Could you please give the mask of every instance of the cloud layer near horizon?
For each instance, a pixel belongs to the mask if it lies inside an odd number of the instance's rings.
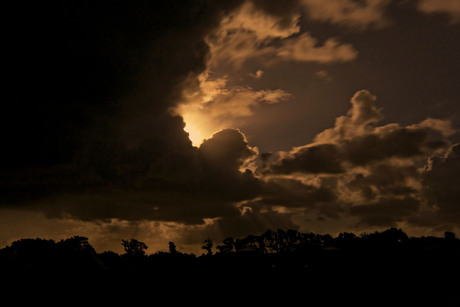
[[[125,183],[121,186],[106,186],[99,191],[73,189],[67,193],[59,193],[20,205],[19,208],[42,212],[51,218],[65,218],[106,223],[124,220],[134,222],[150,221],[174,223],[203,234],[219,226],[223,234],[242,233],[248,229],[262,231],[264,227],[298,228],[302,226],[301,220],[314,220],[347,221],[349,227],[385,227],[405,225],[416,227],[458,227],[459,208],[457,204],[458,192],[452,185],[452,179],[459,170],[458,145],[451,145],[447,138],[455,132],[448,120],[430,119],[406,127],[397,124],[377,125],[384,115],[375,103],[376,97],[364,90],[356,93],[351,100],[351,107],[346,115],[338,117],[334,127],[319,133],[313,143],[284,152],[260,153],[249,145],[242,132],[232,129],[222,130],[203,142],[199,148],[184,144],[179,156],[159,156],[137,175],[118,173],[118,179]],[[58,173],[52,174],[56,181],[39,182],[42,189],[45,184],[55,186],[59,180],[69,182],[71,177],[61,178]],[[31,185],[26,188],[30,192],[38,187]],[[127,165],[113,164],[113,168]],[[142,152],[149,152],[147,146]]]

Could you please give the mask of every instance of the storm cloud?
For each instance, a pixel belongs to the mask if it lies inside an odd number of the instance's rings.
[[[139,229],[162,236],[161,242],[174,237],[181,244],[199,243],[202,236],[220,233],[220,237],[261,232],[269,228],[312,229],[319,225],[341,224],[356,229],[392,226],[436,227],[443,230],[459,227],[459,145],[451,140],[458,132],[455,116],[436,118],[436,112],[424,117],[407,115],[404,122],[383,115],[401,101],[390,101],[385,88],[377,87],[378,98],[366,87],[374,74],[356,63],[362,55],[372,65],[381,58],[369,59],[370,50],[356,37],[379,40],[394,21],[388,16],[395,8],[394,1],[330,1],[328,6],[316,0],[264,1],[153,1],[143,0],[108,4],[97,1],[53,1],[45,3],[11,3],[6,6],[8,24],[5,102],[0,117],[2,148],[0,159],[0,210],[19,220],[19,212],[27,212],[27,218],[54,221],[63,229],[65,221],[86,233],[98,230],[101,239],[106,231],[115,240],[122,233],[134,234]],[[450,28],[459,20],[453,2],[419,1],[403,7],[419,15],[442,13],[450,18]],[[271,132],[265,131],[267,140],[302,135],[302,142],[286,142],[289,146],[262,151],[256,133],[238,127],[254,127],[263,122],[269,123]],[[336,112],[315,128],[307,121],[316,116],[315,107]],[[331,94],[320,91],[329,86],[337,88],[337,95],[345,95],[343,104],[317,98]],[[452,101],[445,98],[431,108],[436,111]],[[351,67],[356,68],[356,77],[342,73]],[[345,79],[359,79],[351,87]],[[298,109],[303,111],[293,115],[287,112]],[[402,72],[407,68],[395,62]],[[391,85],[402,88],[397,81]]]
[[[205,68],[208,49],[203,37],[219,22],[223,10],[233,7],[221,1],[218,6],[212,2],[191,3],[186,1],[176,3],[143,1],[132,3],[121,3],[107,7],[104,3],[72,2],[50,2],[43,4],[29,3],[24,6],[9,4],[10,25],[15,35],[8,46],[10,54],[8,93],[12,100],[5,104],[2,114],[2,138],[4,143],[1,162],[5,181],[11,182],[23,172],[22,182],[42,184],[55,181],[73,182],[79,189],[86,185],[111,185],[125,180],[133,181],[160,166],[166,169],[189,154],[194,151],[187,134],[183,131],[184,123],[182,118],[172,115],[169,109],[175,105],[180,97],[182,84],[191,73],[201,73]]]
[[[351,107],[347,115],[338,117],[335,122],[335,127],[324,130],[315,137],[314,143],[295,148],[291,151],[278,154],[277,158],[273,159],[266,172],[281,173],[292,173],[296,172],[313,173],[340,173],[344,171],[346,165],[350,163],[355,166],[365,165],[393,158],[400,159],[425,157],[438,150],[446,150],[450,144],[446,137],[454,132],[448,121],[436,120],[426,120],[419,124],[403,127],[398,124],[389,124],[382,126],[374,125],[383,118],[381,111],[375,105],[376,98],[367,91],[359,91],[351,99]]]
[[[48,179],[45,174],[34,178],[19,191],[21,199],[2,199],[8,208],[17,207],[40,211],[52,218],[74,218],[89,221],[93,220],[108,221],[113,219],[137,221],[146,220],[168,221],[189,224],[201,224],[205,219],[240,215],[233,203],[255,197],[261,188],[261,182],[248,170],[240,170],[245,160],[255,154],[239,131],[227,129],[217,133],[198,148],[192,148],[190,152],[182,153],[182,159],[169,150],[160,155],[156,151],[155,160],[151,161],[149,148],[143,148],[142,153],[147,155],[144,162],[138,162],[141,166],[131,163],[107,164],[111,171],[104,180],[98,178],[92,185],[76,186],[75,177],[68,173],[63,177]],[[125,174],[121,169],[118,173],[112,173],[119,166],[127,167]],[[41,189],[60,189],[54,193],[40,192]],[[141,153],[134,153],[135,160],[143,158]],[[9,182],[13,188],[23,182]],[[24,194],[24,192],[36,191],[37,195]],[[12,195],[11,191],[5,190],[4,195]],[[100,176],[100,170],[93,176]]]
[[[382,110],[377,108],[376,97],[367,91],[359,91],[350,100],[351,106],[347,114],[336,119],[335,126],[319,133],[311,144],[294,148],[290,151],[261,155],[262,162],[256,173],[265,176],[267,181],[279,187],[292,187],[289,193],[277,192],[279,199],[267,196],[258,202],[276,203],[287,208],[291,207],[294,199],[297,208],[305,208],[306,212],[344,218],[349,217],[358,218],[357,225],[366,225],[379,227],[394,226],[398,223],[413,223],[419,215],[421,209],[431,202],[426,197],[425,189],[428,188],[432,195],[440,205],[440,213],[456,212],[458,196],[454,190],[438,188],[445,178],[453,178],[458,171],[455,164],[455,146],[450,149],[449,136],[456,132],[449,121],[429,118],[417,124],[404,126],[394,123],[378,126],[378,122],[383,119]],[[441,153],[449,151],[444,157],[431,158],[427,171],[422,171],[426,158],[435,153]],[[449,173],[445,174],[444,164],[449,164]],[[331,214],[330,208],[334,208],[336,214]],[[307,189],[308,193],[299,192]]]
[[[171,111],[182,98],[184,82],[206,70],[206,59],[210,49],[204,39],[219,23],[225,12],[238,6],[238,2],[212,1],[193,2],[141,1],[130,3],[121,3],[107,7],[101,3],[79,2],[32,4],[26,7],[10,5],[12,27],[17,27],[16,33],[21,39],[11,43],[11,92],[15,92],[11,101],[3,108],[2,135],[4,144],[0,186],[2,207],[43,211],[48,217],[106,221],[113,219],[136,221],[155,220],[200,224],[205,219],[238,214],[232,203],[252,196],[257,190],[257,181],[251,173],[238,170],[244,160],[253,154],[243,135],[237,130],[223,131],[210,138],[199,148],[193,146],[184,128],[185,122]],[[40,46],[37,50],[31,52],[31,45]]]

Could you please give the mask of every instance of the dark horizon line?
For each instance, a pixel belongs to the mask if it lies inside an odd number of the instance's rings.
[[[394,239],[398,237],[399,243],[405,243],[402,241],[417,240],[443,240],[456,241],[460,242],[455,233],[450,231],[445,231],[443,236],[427,235],[429,236],[409,236],[401,228],[391,227],[385,230],[379,231],[357,233],[345,231],[339,233],[334,237],[328,233],[303,232],[293,229],[285,229],[281,228],[275,229],[268,229],[259,235],[254,235],[250,234],[244,237],[240,237],[235,239],[231,236],[227,237],[220,242],[224,245],[214,245],[215,242],[209,237],[201,242],[202,246],[201,249],[208,252],[200,256],[209,255],[235,253],[243,250],[247,251],[251,250],[259,252],[264,248],[260,246],[255,246],[268,235],[273,236],[282,236],[281,240],[285,240],[289,241],[294,234],[296,240],[305,239],[309,243],[321,241],[321,248],[330,247],[331,243],[336,243],[339,241],[350,241],[368,240],[385,241],[377,236],[387,236],[387,239]],[[74,244],[80,244],[83,249],[90,248],[97,254],[112,253],[120,256],[129,254],[125,242],[128,246],[130,242],[137,247],[143,246],[140,251],[148,250],[148,246],[143,242],[133,238],[127,240],[121,239],[119,243],[125,247],[125,254],[118,253],[111,250],[106,250],[98,253],[89,242],[89,238],[84,236],[75,235],[61,240],[48,239],[37,237],[33,238],[27,237],[16,240],[0,248],[0,252],[7,250],[23,242],[45,242],[56,245],[74,241]],[[181,252],[176,249],[176,245],[173,241],[169,241],[169,252],[162,250],[158,250],[150,254],[142,253],[143,256],[150,256],[162,254],[176,254],[189,255],[199,257],[192,252]],[[254,245],[248,248],[247,243]],[[234,248],[228,252],[230,246]],[[241,244],[247,244],[241,248]],[[302,244],[298,242],[294,244]],[[207,248],[204,246],[208,244]],[[239,248],[236,247],[240,244]]]

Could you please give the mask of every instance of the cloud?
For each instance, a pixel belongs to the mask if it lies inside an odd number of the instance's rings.
[[[329,0],[326,5],[322,0],[301,0],[300,2],[304,7],[310,19],[336,24],[343,25],[355,28],[362,29],[370,27],[383,27],[389,23],[385,17],[385,8],[390,2],[390,0],[367,0],[363,1],[343,0]]]
[[[253,149],[250,148],[244,136],[240,131],[232,129],[226,129],[216,133],[209,139],[204,140],[198,151],[201,156],[206,167],[210,167],[209,171],[219,171],[224,170],[227,172],[239,172],[239,168],[243,165],[244,160],[248,159],[256,153]]]
[[[115,219],[135,221],[148,220],[162,220],[188,224],[202,223],[203,219],[240,213],[231,204],[256,193],[258,181],[250,172],[238,171],[244,157],[245,140],[239,132],[223,132],[210,139],[201,148],[193,147],[184,128],[185,124],[182,118],[171,113],[182,98],[182,90],[192,76],[198,76],[206,70],[209,48],[205,39],[220,23],[225,14],[238,7],[241,3],[220,1],[214,5],[200,5],[188,1],[172,6],[167,1],[141,3],[125,3],[108,8],[100,4],[89,5],[83,2],[76,5],[35,4],[33,14],[17,6],[11,13],[25,23],[18,34],[23,40],[17,44],[13,62],[22,63],[17,69],[30,78],[22,78],[10,88],[16,90],[15,101],[4,107],[4,114],[8,114],[7,130],[3,129],[5,150],[1,162],[8,166],[0,170],[1,206],[7,208],[23,208],[43,212],[49,217],[104,221]],[[242,94],[235,90],[233,94],[239,97],[253,96],[250,103],[276,103],[285,99],[287,94],[278,91],[242,89]],[[217,143],[230,153],[242,153],[241,157],[221,155],[217,163],[209,154]],[[210,89],[217,90],[223,81],[218,79],[213,83],[208,80],[203,91],[215,98],[219,93],[209,93]],[[40,50],[30,53],[30,45],[41,45]],[[249,147],[245,154],[253,154]]]
[[[351,175],[351,179],[348,181],[347,185],[350,190],[355,190],[361,193],[361,202],[365,202],[374,201],[383,195],[387,197],[390,196],[395,198],[402,197],[412,197],[418,194],[420,187],[419,181],[420,179],[420,174],[417,168],[411,163],[402,164],[392,163],[380,163],[367,168],[365,172],[358,172]]]
[[[409,197],[403,198],[382,198],[376,202],[368,204],[353,207],[349,210],[351,215],[360,217],[360,223],[371,226],[391,227],[396,225],[397,222],[403,221],[419,210],[420,205],[420,201],[417,199]]]
[[[238,210],[233,207],[230,202],[224,200],[206,196],[197,196],[187,191],[173,192],[154,190],[150,191],[112,191],[105,193],[96,193],[60,194],[54,197],[41,199],[29,205],[21,206],[22,208],[40,212],[53,219],[71,219],[91,222],[108,223],[114,219],[133,222],[152,221],[175,222],[183,224],[202,224],[205,218],[225,217],[239,214]]]
[[[262,104],[276,104],[290,99],[292,95],[280,89],[253,89],[249,87],[226,88],[228,78],[209,78],[207,56],[213,49],[206,44],[212,31],[219,23],[223,10],[231,11],[232,6],[224,4],[215,11],[199,10],[187,16],[187,5],[180,9],[158,7],[157,15],[151,17],[149,8],[140,9],[134,4],[126,4],[112,12],[95,12],[95,29],[106,29],[109,33],[102,32],[101,46],[90,37],[99,31],[86,30],[90,35],[88,41],[82,36],[84,48],[107,51],[104,65],[94,67],[90,64],[81,68],[91,67],[96,70],[96,81],[103,80],[107,82],[101,96],[93,95],[85,89],[75,92],[75,97],[56,97],[52,104],[43,106],[46,111],[57,101],[92,118],[77,136],[64,131],[62,135],[71,145],[64,160],[56,160],[50,153],[62,154],[47,144],[42,144],[43,152],[55,164],[51,167],[38,161],[35,166],[18,172],[14,169],[2,172],[2,206],[9,208],[21,208],[44,213],[48,218],[81,220],[87,222],[95,221],[105,223],[116,220],[138,223],[145,221],[158,221],[178,223],[186,225],[202,225],[206,219],[237,219],[242,214],[234,204],[258,196],[264,184],[249,171],[244,170],[244,161],[256,154],[240,131],[226,129],[211,136],[198,147],[193,147],[184,129],[185,123],[181,117],[172,115],[170,111],[185,95],[200,102],[199,106],[217,118],[250,116],[255,108]],[[223,22],[224,27],[244,28],[259,39],[286,37],[298,31],[297,19],[273,16],[243,7],[243,14],[255,14],[254,20],[237,17]],[[168,16],[183,17],[185,30],[175,28]],[[117,63],[123,66],[115,74],[119,80],[111,80],[112,71],[103,71],[105,67],[116,67]],[[81,117],[77,112],[60,118],[56,126],[60,125],[72,116]],[[92,104],[79,106],[79,100],[87,97]],[[163,22],[164,32],[155,32],[158,27],[157,22]],[[59,113],[47,114],[52,122]],[[123,15],[132,11],[139,19]],[[194,24],[198,28],[190,27],[186,24]],[[76,74],[75,81],[83,74]],[[74,55],[77,60],[86,61]],[[98,83],[87,85],[97,87]],[[77,14],[76,19],[84,17]],[[109,42],[120,44],[112,46]]]
[[[342,44],[333,38],[327,39],[323,45],[318,46],[318,41],[308,33],[301,33],[299,25],[300,15],[292,11],[287,11],[284,15],[280,15],[272,10],[266,11],[262,10],[247,1],[240,9],[236,10],[223,20],[219,27],[213,34],[208,36],[207,42],[210,47],[210,58],[207,67],[215,67],[227,63],[233,67],[240,68],[248,59],[256,59],[264,63],[273,63],[284,61],[316,62],[325,63],[350,61],[356,58],[358,52],[349,44]]]
[[[216,131],[235,126],[235,122],[243,118],[248,118],[254,114],[258,108],[268,105],[280,103],[290,100],[293,95],[281,89],[261,89],[257,90],[248,86],[227,86],[229,81],[227,76],[214,78],[208,71],[199,76],[197,82],[193,82],[185,88],[182,103],[175,108],[175,112],[183,117],[187,124],[195,127],[199,127],[202,137],[206,137],[211,135]]]
[[[4,147],[0,161],[2,178],[11,178],[15,186],[8,179],[2,180],[8,199],[22,197],[19,190],[38,195],[78,189],[102,189],[110,185],[119,185],[121,179],[130,183],[138,181],[139,173],[158,168],[155,159],[162,159],[166,151],[173,150],[172,159],[191,151],[191,144],[183,130],[183,120],[171,115],[170,110],[178,101],[183,83],[191,73],[199,74],[205,69],[208,49],[204,38],[219,24],[223,11],[234,7],[224,1],[215,6],[197,6],[186,1],[173,7],[165,1],[148,1],[140,3],[123,3],[108,7],[101,3],[58,4],[54,3],[30,3],[25,7],[13,4],[9,7],[11,22],[16,25],[9,40],[11,65],[5,68],[10,77],[8,87],[13,100],[4,106],[0,128]],[[33,53],[30,46],[41,46]],[[147,143],[154,144],[156,148],[148,148]],[[181,26],[177,27],[177,19],[181,20]],[[42,192],[33,185],[42,186]],[[151,154],[146,155],[141,147]]]
[[[357,51],[349,44],[341,44],[336,38],[327,39],[322,44],[308,33],[302,33],[299,25],[300,17],[298,13],[299,7],[293,4],[290,8],[262,1],[251,2],[247,1],[224,17],[216,28],[206,36],[206,42],[209,48],[209,54],[206,64],[206,70],[200,74],[191,74],[182,89],[182,98],[180,102],[174,109],[175,113],[183,117],[188,127],[188,131],[194,131],[194,139],[206,137],[218,130],[230,127],[253,115],[257,108],[265,104],[274,104],[286,101],[292,98],[291,94],[282,89],[253,88],[245,85],[238,84],[244,64],[250,60],[259,62],[260,65],[268,66],[286,62],[303,62],[330,63],[351,61],[357,57]],[[260,69],[255,73],[248,73],[254,78],[258,79],[262,77],[264,71]],[[218,72],[225,71],[225,75]],[[201,141],[193,140],[197,144]]]
[[[219,69],[230,63],[228,73],[238,71],[249,60],[258,60],[261,68],[253,77],[260,79],[264,66],[288,62],[338,63],[355,59],[358,53],[352,45],[332,38],[317,39],[300,27],[298,6],[294,0],[282,3],[257,0],[250,2],[235,1],[199,2],[182,1],[173,6],[167,1],[124,2],[110,7],[96,3],[63,4],[59,5],[36,3],[26,10],[19,5],[12,4],[11,16],[17,26],[7,73],[10,77],[7,89],[15,94],[2,108],[2,154],[0,174],[0,200],[2,212],[20,210],[43,213],[48,219],[88,229],[100,227],[115,234],[124,231],[126,225],[148,229],[155,223],[163,223],[185,230],[234,232],[238,226],[244,232],[264,231],[268,227],[307,227],[298,223],[300,216],[313,220],[317,217],[353,219],[367,225],[386,225],[408,221],[422,224],[423,209],[447,224],[455,224],[458,219],[456,181],[458,170],[458,146],[453,146],[447,155],[442,155],[450,145],[448,138],[457,133],[449,121],[431,118],[407,127],[396,123],[377,126],[383,115],[370,91],[359,91],[352,97],[349,112],[337,118],[334,126],[319,133],[312,142],[288,151],[264,155],[250,145],[241,131],[227,128],[238,119],[248,119],[261,107],[269,108],[292,98],[291,94],[282,89],[256,88],[237,84],[235,75],[221,75]],[[360,28],[382,25],[384,1],[365,2],[333,1],[325,12],[319,12],[314,1],[305,1],[311,18]],[[203,143],[193,146],[185,129],[186,122],[202,129]],[[428,156],[433,156],[423,172],[418,168]],[[41,46],[32,52],[30,46]]]
[[[375,97],[367,91],[359,91],[351,99],[352,106],[347,115],[338,117],[334,128],[326,129],[315,137],[315,143],[334,143],[340,145],[340,152],[343,159],[357,165],[389,158],[408,158],[426,155],[447,148],[450,142],[445,138],[455,132],[448,120],[426,119],[420,123],[404,127],[394,123],[381,126],[374,125],[383,118],[382,111],[375,106]]]
[[[271,14],[257,8],[253,3],[248,1],[244,3],[241,7],[233,12],[222,20],[219,32],[229,32],[237,30],[250,32],[254,34],[259,42],[267,39],[280,38],[286,38],[300,31],[300,27],[298,24],[299,15],[291,12],[282,17],[272,13]]]
[[[449,121],[432,118],[428,118],[419,123],[409,126],[409,128],[415,128],[413,129],[422,128],[426,128],[432,131],[437,131],[446,137],[451,136],[458,132],[458,129],[457,129],[453,127],[451,122]]]
[[[294,177],[271,176],[266,179],[266,184],[262,192],[261,197],[249,203],[254,206],[261,207],[281,208],[282,211],[288,212],[291,210],[296,213],[298,210],[313,209],[320,203],[329,203],[336,200],[336,195],[335,186],[331,186],[327,184],[327,181],[320,181],[317,185],[305,183]]]
[[[239,130],[231,129],[225,129],[216,133],[210,138],[203,141],[197,152],[200,165],[200,172],[202,175],[202,182],[198,190],[205,195],[215,196],[218,199],[224,199],[233,204],[233,203],[256,197],[262,188],[263,184],[259,179],[255,177],[251,170],[246,168],[245,162],[254,157],[257,153],[257,149],[250,147],[245,137]]]
[[[187,125],[186,130],[193,135],[194,144],[198,145],[202,139],[221,129],[237,126],[249,119],[263,104],[275,104],[290,100],[293,95],[282,89],[255,88],[239,84],[244,65],[250,61],[257,62],[264,67],[276,65],[286,62],[298,62],[337,63],[350,61],[356,58],[358,52],[349,44],[341,43],[335,38],[326,39],[323,43],[306,32],[301,33],[299,7],[297,1],[291,1],[289,7],[275,3],[262,1],[246,1],[223,17],[219,25],[206,36],[206,42],[209,48],[209,53],[206,63],[206,70],[200,74],[190,74],[189,78],[182,88],[182,98],[179,104],[173,108],[175,113],[183,117]],[[261,78],[264,71],[260,69],[255,73],[242,73],[257,79]],[[225,74],[220,73],[225,70]]]
[[[421,172],[420,167],[426,158],[433,154],[445,152],[451,146],[448,137],[455,133],[450,121],[430,118],[413,125],[404,126],[394,123],[378,126],[378,122],[383,118],[382,110],[376,106],[376,97],[367,91],[359,91],[352,98],[350,108],[346,115],[337,118],[334,127],[320,132],[312,143],[297,147],[289,151],[261,155],[261,161],[256,172],[267,184],[276,196],[266,195],[258,200],[259,204],[281,205],[287,207],[304,208],[307,215],[315,214],[332,218],[355,219],[358,226],[393,226],[399,223],[416,224],[425,213],[427,201],[425,190],[428,182],[442,182],[436,174],[443,171],[441,166],[430,175],[432,179],[428,180],[428,173]],[[436,169],[436,163],[442,165],[448,161],[450,174],[445,179],[453,177],[457,170],[456,166],[451,165],[456,146],[443,158],[432,158],[433,166],[428,169]],[[448,204],[458,196],[453,192],[446,195],[439,195],[439,202],[455,210],[456,206]],[[432,189],[432,195],[437,194],[436,188]]]
[[[257,79],[263,78],[262,77],[264,72],[262,71],[264,70],[257,70],[255,74],[251,73],[249,75],[254,78]]]
[[[297,172],[310,173],[316,174],[319,173],[340,173],[344,172],[340,155],[337,145],[331,144],[319,144],[317,145],[309,145],[296,148],[290,152],[282,155],[279,160],[270,165],[269,173],[282,174],[289,174]]]
[[[249,87],[232,87],[234,88],[222,92],[215,96],[212,100],[208,101],[201,105],[203,111],[214,117],[231,117],[236,118],[249,116],[253,114],[253,108],[263,103],[274,104],[282,102],[289,99],[293,96],[281,89],[271,90],[267,89],[261,90],[255,90]]]
[[[354,60],[357,56],[357,51],[349,44],[341,44],[335,39],[331,38],[326,40],[323,45],[319,46],[317,40],[307,33],[304,33],[299,36],[291,38],[285,40],[280,47],[273,50],[277,59],[288,61],[309,62],[327,63],[338,62],[344,62]]]
[[[279,89],[275,89],[277,90],[261,90],[256,92],[256,96],[259,101],[265,102],[269,104],[275,104],[288,100],[292,97],[292,94],[288,93],[283,90]]]
[[[356,135],[362,135],[372,127],[368,126],[379,121],[383,118],[382,111],[375,106],[376,97],[366,90],[362,90],[357,92],[356,92],[350,101],[352,106],[347,113],[347,115],[336,118],[334,128],[327,129],[320,133],[315,138],[315,142],[322,143],[333,142],[355,136]]]
[[[19,208],[42,212],[49,218],[72,219],[107,222],[114,219],[138,222],[143,221],[164,221],[185,224],[203,224],[205,219],[229,217],[235,215],[239,216],[240,212],[234,204],[240,201],[256,197],[261,189],[261,183],[250,171],[243,168],[244,161],[256,154],[255,150],[250,147],[242,133],[237,130],[228,129],[216,133],[198,148],[191,148],[191,152],[182,152],[182,158],[170,148],[161,154],[155,151],[155,144],[149,144],[143,151],[143,156],[133,153],[141,165],[116,163],[112,162],[100,167],[107,173],[106,178],[97,178],[95,183],[84,182],[77,185],[74,173],[57,173],[55,169],[49,176],[41,173],[35,175],[46,178],[40,181],[36,178],[30,178],[31,182],[23,186],[17,192],[25,191],[29,193],[20,198],[7,190],[3,195],[3,206],[10,209]],[[16,188],[20,183],[12,181],[11,185]],[[98,170],[93,176],[101,176],[102,171]],[[49,189],[55,189],[57,191],[41,193]],[[149,157],[154,154],[155,160],[151,161]],[[87,179],[89,174],[82,178]]]
[[[417,6],[418,10],[424,13],[431,14],[447,14],[449,17],[452,23],[456,23],[460,22],[460,3],[455,0],[419,0]]]
[[[320,70],[316,72],[315,75],[316,78],[321,79],[327,81],[331,81],[333,79],[331,75],[325,70]]]
[[[443,156],[436,156],[430,157],[423,174],[423,182],[427,189],[428,197],[430,206],[435,209],[436,214],[446,223],[453,223],[458,225],[460,218],[460,205],[459,201],[460,197],[460,193],[458,187],[460,184],[460,144],[455,144],[450,147],[447,153]]]
[[[296,36],[290,36],[282,39],[279,45],[271,44],[272,40],[258,40],[257,35],[251,32],[241,31],[236,30],[226,34],[220,41],[210,42],[211,50],[211,54],[210,66],[212,67],[222,63],[227,63],[237,68],[241,67],[244,63],[250,59],[255,59],[259,62],[272,65],[276,63],[288,61],[325,63],[344,62],[354,60],[357,56],[358,52],[349,44],[341,44],[337,39],[333,38],[328,39],[320,46],[317,40],[308,33],[303,33]]]
[[[260,234],[264,232],[268,229],[297,229],[300,227],[294,223],[291,218],[293,214],[276,212],[271,209],[252,208],[242,211],[241,215],[223,219],[216,219],[209,223],[203,227],[198,227],[184,231],[181,237],[181,241],[185,244],[201,244],[204,238],[211,238],[217,246],[226,238],[231,237],[235,239],[247,236],[248,235]]]
[[[381,110],[376,107],[375,102],[376,98],[369,91],[359,91],[351,98],[351,107],[346,116],[341,116],[336,119],[334,128],[327,129],[319,133],[315,138],[313,143],[295,148],[291,151],[277,154],[273,156],[262,172],[279,174],[300,173],[318,174],[322,173],[339,174],[353,167],[368,165],[382,161],[393,159],[403,159],[422,158],[439,151],[445,150],[449,145],[446,136],[452,134],[453,130],[449,121],[430,119],[425,120],[418,124],[402,127],[398,124],[389,124],[382,126],[374,126],[383,117]]]
[[[272,52],[270,48],[266,48],[266,44],[274,39],[286,38],[300,31],[298,24],[299,14],[292,14],[282,17],[271,14],[257,8],[250,2],[245,2],[240,8],[234,11],[222,20],[221,24],[212,34],[207,37],[207,42],[210,47],[210,57],[208,67],[214,67],[223,62],[227,62],[239,68],[246,60],[252,58],[257,58]]]
[[[358,136],[348,140],[343,141],[343,150],[344,158],[354,164],[359,165],[388,158],[407,158],[424,156],[432,151],[448,146],[447,142],[443,140],[436,142],[430,142],[428,139],[428,131],[425,129],[408,129],[404,127],[395,127],[389,131],[378,131],[361,136]]]

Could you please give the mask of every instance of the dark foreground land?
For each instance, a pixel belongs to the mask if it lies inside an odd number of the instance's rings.
[[[155,305],[225,305],[336,306],[460,306],[460,240],[452,233],[446,233],[444,237],[409,237],[401,230],[392,228],[385,231],[357,236],[351,233],[342,233],[334,238],[328,235],[306,234],[291,230],[268,231],[261,235],[239,239],[227,238],[222,245],[215,246],[208,239],[203,246],[204,255],[182,254],[176,250],[174,243],[170,242],[170,251],[146,255],[144,243],[132,239],[124,242],[126,253],[121,255],[111,252],[97,253],[85,237],[74,237],[58,242],[39,239],[25,239],[14,242],[0,251],[0,268],[3,284],[3,298],[14,292],[17,301],[34,298],[35,303],[59,297],[65,306],[78,301],[93,302],[97,299],[106,306],[115,302],[132,305],[144,304]]]

